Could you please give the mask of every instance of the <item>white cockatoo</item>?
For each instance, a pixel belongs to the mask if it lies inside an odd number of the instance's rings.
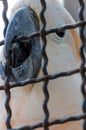
[[[11,62],[12,60],[11,76],[15,82],[29,78],[39,77],[43,76],[41,66],[41,61],[42,63],[41,56],[41,42],[40,38],[35,38],[31,39],[26,42],[18,43],[12,43],[13,39],[18,36],[30,34],[34,32],[39,31],[39,28],[41,25],[39,14],[41,10],[41,5],[40,0],[19,0],[14,6],[12,10],[11,16],[9,20],[9,24],[6,32],[5,41],[5,45],[0,48],[0,60],[3,66],[6,62],[5,58],[7,58],[9,53],[9,49],[12,48],[16,51],[15,55],[11,50],[10,54]],[[49,114],[50,112],[49,120],[51,121],[57,119],[61,119],[65,117],[82,114],[82,95],[80,90],[81,80],[80,76],[78,73],[77,75],[73,75],[69,77],[64,77],[57,79],[49,81],[48,87],[50,98],[48,104]],[[51,74],[72,70],[80,66],[80,53],[79,55],[80,40],[77,29],[64,30],[62,34],[55,33],[47,35],[47,44],[46,51],[49,59],[48,68],[48,73]],[[36,84],[36,83],[28,85],[28,84],[24,87],[15,88],[11,89],[11,99],[10,104],[12,111],[12,116],[11,123],[13,128],[17,128],[22,126],[29,125],[40,122],[44,120],[44,114],[42,106],[44,100],[44,96],[42,88],[43,83],[41,82]],[[47,10],[46,8],[45,16],[47,24],[47,29],[52,28],[60,27],[62,25],[74,23],[74,20],[61,3],[60,0],[46,0]],[[66,123],[62,125],[58,125],[50,126],[50,130],[82,130],[82,121],[77,121],[79,122],[74,122]],[[6,129],[5,122],[6,116],[7,116],[5,108],[4,109],[5,94],[2,90],[0,93],[0,130]],[[1,80],[1,84],[4,84],[4,80]],[[24,72],[23,74],[21,73],[22,69]],[[20,69],[20,71],[17,70]]]

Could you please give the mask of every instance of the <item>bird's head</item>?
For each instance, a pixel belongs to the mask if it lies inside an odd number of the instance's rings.
[[[40,69],[42,56],[41,53],[41,46],[39,37],[35,37],[28,40],[23,40],[19,42],[15,42],[15,38],[23,35],[32,34],[32,33],[40,30],[40,27],[41,21],[39,17],[39,14],[42,8],[40,1],[41,0],[19,0],[19,1],[14,7],[10,18],[5,37],[5,43],[3,51],[4,51],[4,55],[6,59],[10,56],[10,72],[13,79],[19,81],[24,80],[28,78],[35,77],[38,75]],[[61,4],[59,0],[55,1],[51,0],[46,0],[47,10],[46,8],[45,16],[47,24],[47,29],[52,28],[58,27],[69,23],[74,23],[74,22],[71,16],[67,11]],[[65,31],[64,33],[64,31],[60,33],[50,34],[47,38],[51,40],[51,42],[53,42],[57,44],[59,43],[63,43],[62,45],[64,46],[66,42],[75,49],[77,55],[79,55],[79,52],[80,40],[78,36],[78,34],[76,30],[68,30],[67,32]],[[75,43],[71,42],[72,39]],[[70,43],[73,43],[73,45],[70,45]],[[72,37],[71,39],[69,38]]]

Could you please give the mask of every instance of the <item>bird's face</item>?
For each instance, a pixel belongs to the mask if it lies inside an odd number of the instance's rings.
[[[12,79],[19,81],[24,80],[28,78],[35,77],[38,75],[40,69],[41,63],[41,50],[40,39],[37,37],[24,41],[16,42],[13,41],[16,37],[24,35],[31,34],[39,30],[39,22],[37,17],[34,11],[29,7],[22,7],[14,13],[14,14],[10,20],[8,25],[5,37],[4,54],[6,59],[8,59],[9,56],[10,58],[10,64],[11,70],[10,68],[10,73],[12,77]]]
[[[52,44],[57,44],[57,51],[58,49],[61,53],[60,48],[60,46],[62,51],[62,47],[64,50],[66,47],[66,46],[70,47],[68,48],[71,49],[73,54],[74,54],[75,59],[76,59],[80,60],[80,56],[79,52],[80,44],[81,43],[77,27],[76,29],[65,29],[61,32],[57,33],[56,31],[56,33],[52,33],[47,36],[51,41],[52,42],[54,43]],[[53,3],[50,4],[50,2],[47,6],[47,9],[45,15],[47,23],[47,27],[48,29],[53,28],[59,28],[69,24],[71,24],[71,25],[75,23],[75,22],[71,15],[58,1],[59,0],[55,1],[54,0],[55,4],[54,4],[52,9],[52,5]],[[65,55],[66,54],[68,50],[69,49],[66,49],[67,51],[65,51]]]
[[[37,37],[29,39],[29,40],[17,42],[14,42],[14,39],[19,36],[30,34],[34,32],[39,31],[39,18],[37,17],[41,10],[41,5],[39,0],[34,0],[36,1],[30,0],[32,1],[24,0],[26,1],[20,0],[21,2],[20,6],[19,4],[14,7],[14,11],[9,21],[8,27],[6,32],[4,50],[4,54],[5,58],[8,58],[10,54],[11,77],[12,76],[14,80],[20,81],[28,78],[35,77],[36,77],[39,72],[41,64],[42,55],[41,54],[41,50],[40,39]],[[45,14],[45,16],[47,24],[47,29],[52,28],[56,28],[69,23],[73,23],[74,22],[72,18],[68,12],[66,10],[58,1],[54,1],[54,4],[53,3],[53,1],[48,1],[46,0],[47,8]],[[79,55],[79,50],[78,52],[80,41],[77,31],[75,30],[67,30],[69,31],[64,31],[60,33],[56,33],[48,35],[47,37],[50,42],[54,44],[57,44],[57,49],[59,53],[64,54],[60,51],[64,51],[64,46],[67,45],[71,47],[69,48],[73,48],[73,51],[76,51],[76,54]],[[48,50],[50,46],[48,43]],[[51,55],[55,56],[54,53]],[[27,2],[29,6],[31,7],[27,6]],[[52,4],[53,5],[53,9],[52,6]]]

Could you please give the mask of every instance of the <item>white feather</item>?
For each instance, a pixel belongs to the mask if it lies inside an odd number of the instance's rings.
[[[82,103],[82,96],[80,90],[81,80],[80,75],[74,75],[70,77],[66,77],[50,81],[49,84],[48,88],[49,90],[50,98],[48,106],[50,113],[50,120],[67,117],[67,116],[71,116],[75,115],[80,114],[82,113],[81,109]],[[30,125],[39,121],[42,121],[44,118],[44,114],[42,108],[42,107],[44,96],[42,89],[42,83],[38,83],[38,84],[31,85],[27,85],[26,87],[12,89],[11,91],[12,95],[11,102],[10,101],[11,108],[13,112],[13,117],[11,121],[13,127],[18,127],[22,125]],[[55,34],[50,34],[47,38],[48,43],[47,48],[47,52],[49,59],[48,70],[49,74],[53,74],[57,72],[68,71],[75,68],[80,66],[80,60],[76,57],[79,57],[79,47],[76,47],[80,45],[80,40],[78,36],[77,30],[67,30],[66,32],[65,30],[65,35],[63,39],[59,37]],[[46,0],[47,5],[47,9],[45,15],[47,23],[47,28],[58,27],[61,25],[70,23],[74,23],[74,21],[70,14],[69,14],[59,1],[53,0]],[[11,15],[19,8],[23,6],[30,5],[31,7],[37,14],[38,15],[41,9],[41,5],[39,0],[19,0],[19,2],[14,6],[13,11]],[[58,130],[56,129],[65,130],[82,130],[82,121],[80,121],[76,123],[73,122],[64,124],[65,125],[56,125],[52,127],[51,126],[51,130]],[[1,106],[0,111],[1,115],[0,124],[0,129],[6,129],[4,122],[6,116],[5,109],[3,109],[4,105],[1,105]],[[1,104],[5,101],[5,96],[1,91],[0,96],[1,100],[0,102]],[[3,52],[2,50],[1,59],[3,62]],[[42,76],[42,71],[40,71],[39,76]]]

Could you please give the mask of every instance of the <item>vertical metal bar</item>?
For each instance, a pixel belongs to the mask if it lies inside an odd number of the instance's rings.
[[[48,62],[48,58],[46,52],[47,41],[45,32],[46,26],[46,22],[44,14],[46,10],[46,4],[45,0],[40,0],[42,7],[42,9],[40,13],[40,17],[42,24],[40,31],[41,31],[41,36],[43,43],[42,50],[43,58],[44,62],[42,70],[43,70],[43,74],[46,75],[48,75],[47,68]],[[45,116],[43,126],[44,124],[44,130],[49,130],[48,125],[49,113],[47,104],[48,104],[49,97],[48,86],[48,80],[46,80],[45,82],[44,80],[43,89],[44,95],[45,97],[43,105],[44,114]]]
[[[9,86],[8,79],[5,84],[5,91],[6,97],[5,106],[7,114],[7,117],[5,123],[6,121],[6,125],[7,129],[13,128],[11,126],[11,124],[10,122],[12,114],[11,109],[9,105],[11,97],[10,88],[10,84]]]
[[[82,61],[80,69],[80,71],[82,79],[81,91],[83,96],[83,101],[84,99],[82,107],[83,113],[86,113],[86,92],[85,88],[86,82],[86,77],[84,69],[85,67],[85,56],[84,52],[86,44],[86,40],[84,35],[84,31],[85,25],[83,25],[80,29],[80,36],[82,44],[80,49],[80,53]],[[79,16],[80,20],[84,20],[84,16],[83,16],[85,5],[84,1],[83,0],[79,0],[80,5],[80,9]],[[84,119],[83,130],[86,130],[86,119]]]
[[[6,30],[9,22],[8,23],[7,15],[8,5],[7,0],[2,0],[3,4],[3,11],[2,15],[5,25],[5,26],[3,33],[5,37]]]
[[[5,68],[6,82],[5,80],[4,90],[6,95],[5,106],[7,114],[6,123],[6,125],[7,129],[11,129],[12,128],[11,124],[10,120],[11,122],[12,112],[10,106],[10,102],[11,96],[10,87],[9,83],[10,79],[9,71],[10,73],[9,67],[10,61],[9,58],[7,62],[6,63]]]
[[[6,63],[5,70],[6,79],[4,87],[4,89],[6,96],[5,106],[7,114],[6,122],[6,126],[8,130],[9,129],[12,128],[10,122],[12,114],[11,110],[10,105],[9,106],[11,95],[10,90],[9,79],[10,81],[9,72],[9,58]],[[7,0],[2,0],[3,4],[3,11],[2,16],[5,24],[4,31],[3,32],[5,38],[6,31],[8,24],[7,13],[8,5]]]

